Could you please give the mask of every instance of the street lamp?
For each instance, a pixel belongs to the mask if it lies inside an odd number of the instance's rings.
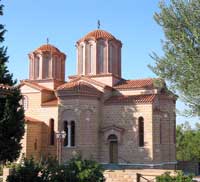
[[[57,157],[59,164],[59,166],[62,162],[62,153],[63,141],[66,136],[66,135],[65,131],[59,131],[56,133],[57,143]]]

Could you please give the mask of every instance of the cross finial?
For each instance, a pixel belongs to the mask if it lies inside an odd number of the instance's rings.
[[[98,20],[97,24],[98,26],[98,28],[99,30],[101,25],[100,20]]]
[[[49,38],[47,38],[46,40],[47,42],[47,46],[49,43]]]

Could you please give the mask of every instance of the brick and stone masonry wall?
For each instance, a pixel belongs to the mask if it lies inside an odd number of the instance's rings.
[[[66,161],[73,157],[74,154],[79,154],[84,158],[91,159],[99,161],[99,153],[98,155],[99,147],[99,122],[100,118],[99,111],[99,101],[95,98],[88,98],[84,99],[80,98],[77,99],[73,98],[65,98],[67,99],[63,99],[59,108],[59,129],[62,130],[63,128],[64,121],[75,121],[75,146],[73,147],[64,147],[63,150],[63,157],[64,161]]]
[[[175,140],[176,134],[175,136],[176,126],[175,105],[175,101],[171,99],[166,97],[160,96],[154,104],[153,109],[154,114],[153,115],[153,140],[154,146],[153,157],[155,162],[175,162],[176,160]]]
[[[114,125],[120,127],[124,129],[121,142],[118,145],[118,163],[151,163],[152,159],[152,105],[150,104],[132,105],[134,104],[117,104],[119,105],[113,104],[115,105],[105,105],[103,108],[103,114],[101,124],[101,128],[102,128]],[[109,143],[105,141],[103,134],[101,134],[100,143],[100,154],[102,163],[109,163]],[[138,140],[138,118],[143,116],[144,120],[144,135],[145,147],[139,147]]]

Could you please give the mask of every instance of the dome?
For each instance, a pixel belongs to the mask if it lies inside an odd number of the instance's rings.
[[[90,32],[82,38],[76,43],[78,43],[92,39],[93,40],[103,39],[108,40],[116,40],[120,42],[120,41],[115,38],[112,34],[106,31],[102,30],[97,29],[99,30],[95,30],[91,32]]]
[[[39,51],[43,52],[47,52],[46,51],[54,53],[63,54],[65,53],[62,53],[59,49],[54,46],[50,44],[45,44],[41,46],[34,51],[35,52],[41,52]]]

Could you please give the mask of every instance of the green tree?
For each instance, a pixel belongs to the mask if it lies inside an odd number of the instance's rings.
[[[32,159],[24,159],[21,164],[19,164],[13,167],[13,171],[11,175],[7,177],[7,182],[22,182],[20,181],[27,182],[104,182],[103,170],[100,164],[99,164],[94,161],[88,160],[84,160],[79,157],[76,158],[72,159],[71,159],[67,165],[59,165],[57,161],[51,158],[48,159],[44,162],[37,162]]]
[[[17,87],[13,87],[16,82],[13,78],[12,74],[10,74],[6,65],[8,61],[8,56],[6,56],[6,50],[8,49],[3,46],[0,46],[0,84],[4,84],[6,85],[13,86],[9,93],[6,97],[1,97],[0,95],[0,160],[1,162],[12,161],[16,159],[19,155],[21,149],[21,145],[20,142],[24,133],[24,113],[23,108],[19,103],[22,98],[20,91]],[[6,31],[3,26],[4,25],[0,24],[0,44],[2,44],[4,40],[4,34]],[[4,15],[3,14],[3,6],[4,5],[0,4],[0,16]]]
[[[196,161],[200,161],[200,131],[198,127],[198,126],[194,129],[193,130],[187,121],[186,123],[182,124],[177,126],[176,133],[176,150],[177,160],[185,161],[189,161],[193,160]]]
[[[155,74],[169,82],[172,89],[177,90],[183,100],[190,107],[188,114],[195,116],[200,116],[200,60],[200,7],[200,0],[171,0],[169,4],[167,4],[162,0],[159,5],[160,11],[159,13],[155,13],[154,18],[158,24],[162,27],[165,35],[165,40],[162,41],[163,45],[163,49],[164,55],[159,57],[155,52],[151,55],[155,62],[155,66],[149,66]]]

